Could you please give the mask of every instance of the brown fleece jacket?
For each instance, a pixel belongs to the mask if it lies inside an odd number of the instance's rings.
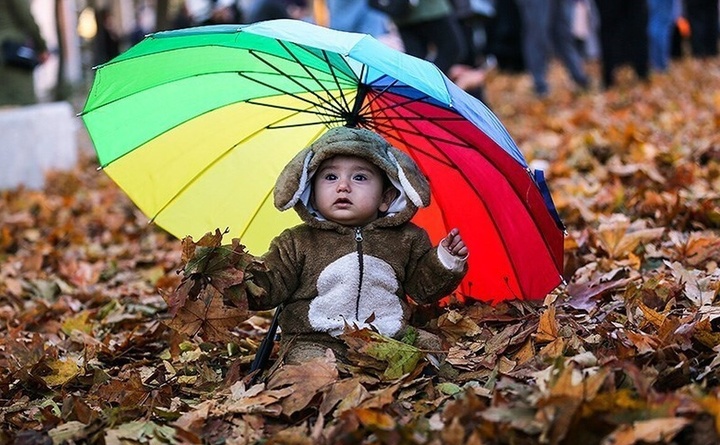
[[[451,270],[442,263],[426,232],[409,221],[419,208],[429,204],[429,186],[413,161],[376,134],[368,130],[341,127],[330,130],[288,164],[276,183],[274,204],[282,210],[294,207],[303,220],[303,224],[286,230],[272,241],[269,251],[262,257],[270,270],[255,277],[255,282],[268,292],[266,298],[250,302],[253,309],[270,309],[281,305],[285,306],[279,320],[284,350],[304,351],[294,355],[294,362],[322,354],[328,346],[342,357],[344,348],[336,338],[343,330],[345,325],[364,327],[371,326],[386,336],[399,337],[406,331],[411,311],[405,295],[420,303],[435,302],[455,289],[467,270],[463,261]],[[387,214],[363,227],[348,227],[326,220],[313,209],[310,198],[312,174],[324,160],[341,154],[363,157],[382,169],[400,193]]]

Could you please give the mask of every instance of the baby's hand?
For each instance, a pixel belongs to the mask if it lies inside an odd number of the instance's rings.
[[[448,236],[441,241],[442,246],[450,253],[455,256],[462,258],[466,257],[468,253],[468,250],[463,241],[459,233],[459,229],[453,228],[448,235]]]

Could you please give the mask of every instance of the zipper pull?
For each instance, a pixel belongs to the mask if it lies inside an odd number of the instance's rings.
[[[361,228],[360,227],[356,227],[355,230],[355,239],[358,243],[363,241],[363,237],[362,235]]]

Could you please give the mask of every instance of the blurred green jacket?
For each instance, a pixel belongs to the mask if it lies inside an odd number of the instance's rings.
[[[0,0],[0,44],[7,40],[32,43],[37,52],[47,51],[47,45],[31,12],[29,0]],[[34,90],[33,71],[19,68],[6,66],[5,62],[0,51],[0,106],[7,105],[23,105],[32,104],[37,101]]]

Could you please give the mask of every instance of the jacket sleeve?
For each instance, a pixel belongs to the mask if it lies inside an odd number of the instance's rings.
[[[303,259],[298,257],[298,252],[294,238],[290,230],[285,230],[271,242],[269,250],[261,257],[267,267],[267,271],[253,272],[253,282],[265,291],[265,295],[257,299],[249,298],[249,304],[250,310],[267,310],[279,306],[292,296],[299,285]]]
[[[448,295],[456,289],[467,272],[467,264],[463,265],[462,269],[457,271],[450,270],[443,265],[438,256],[437,248],[433,247],[426,232],[422,230],[413,238],[411,257],[406,269],[406,279],[404,285],[406,293],[417,302],[422,304],[433,303]]]

